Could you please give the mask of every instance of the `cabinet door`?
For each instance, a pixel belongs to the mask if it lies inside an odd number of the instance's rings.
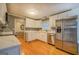
[[[56,27],[56,20],[57,16],[55,16],[51,19],[52,21],[52,27]]]
[[[57,16],[56,14],[55,16],[53,16],[49,17],[49,28],[54,27],[56,27],[56,21],[58,17]]]
[[[35,28],[41,28],[41,21],[39,20],[35,20],[34,25]]]

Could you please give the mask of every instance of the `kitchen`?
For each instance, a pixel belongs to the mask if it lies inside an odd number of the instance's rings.
[[[29,43],[33,41],[35,42],[36,41],[42,41],[43,43],[51,45],[51,47],[53,47],[66,52],[70,54],[78,54],[79,52],[79,46],[78,48],[79,36],[78,38],[79,33],[77,32],[79,32],[78,28],[79,22],[78,20],[79,16],[79,6],[78,6],[79,4],[71,4],[73,3],[67,4],[61,4],[63,3],[57,4],[26,4],[28,3],[24,4],[17,4],[19,3],[15,4],[16,3],[12,4],[7,3],[8,4],[3,3],[5,4],[1,4],[0,9],[1,9],[0,12],[1,12],[0,17],[1,18],[3,19],[0,19],[1,23],[0,26],[2,25],[2,26],[0,30],[1,32],[1,30],[4,32],[0,33],[0,37],[3,37],[2,39],[5,37],[5,32],[4,34],[5,30],[9,32],[8,33],[9,37],[10,35],[14,35],[13,40],[15,37],[16,45],[18,42],[18,45],[17,50],[19,51],[16,53],[21,54],[25,52],[19,52],[20,51],[20,47],[19,47],[21,43],[22,42],[17,41],[19,37],[20,38],[22,39],[26,42],[30,42]],[[6,30],[5,27],[6,29],[8,26],[11,30],[12,31],[8,30],[10,31]],[[40,52],[37,54],[42,54],[40,50],[37,50]],[[69,28],[66,28],[66,26],[70,26]],[[31,9],[35,7],[37,9]],[[5,29],[4,31],[2,28],[2,27],[4,28]],[[2,42],[0,45],[3,45]],[[67,42],[64,41],[68,40],[67,41]],[[49,50],[51,49],[49,48],[48,48]],[[64,7],[65,5],[65,9]],[[5,20],[4,18],[5,16]],[[75,26],[74,24],[75,22]],[[67,29],[68,29],[67,31],[66,29]],[[65,33],[65,29],[66,31]],[[4,37],[2,36],[4,35]],[[58,54],[60,54],[59,52]],[[20,6],[22,7],[19,7]],[[48,11],[50,12],[47,12]],[[71,37],[68,37],[69,36]],[[64,39],[65,38],[67,39]],[[53,55],[53,52],[52,53]],[[4,25],[4,27],[3,26]]]

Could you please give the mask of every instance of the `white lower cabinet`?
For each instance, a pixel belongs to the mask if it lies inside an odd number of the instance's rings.
[[[32,41],[37,39],[42,41],[47,42],[47,33],[45,32],[33,31],[28,32],[30,31],[26,32],[27,34],[26,38],[27,36],[27,41]]]

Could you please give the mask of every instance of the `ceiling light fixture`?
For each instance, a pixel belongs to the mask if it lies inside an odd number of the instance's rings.
[[[38,13],[39,12],[35,9],[29,9],[27,12],[28,14],[33,15],[37,15]]]

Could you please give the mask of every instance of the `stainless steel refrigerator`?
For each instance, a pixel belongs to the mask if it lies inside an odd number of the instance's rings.
[[[56,28],[57,26],[56,30],[57,28],[56,33],[55,46],[58,48],[70,53],[74,54],[78,54],[78,44],[79,38],[77,37],[79,34],[78,30],[79,32],[78,27],[79,27],[78,24],[79,21],[77,20],[79,20],[77,16],[70,16],[72,17],[68,17],[63,19],[56,20]]]

